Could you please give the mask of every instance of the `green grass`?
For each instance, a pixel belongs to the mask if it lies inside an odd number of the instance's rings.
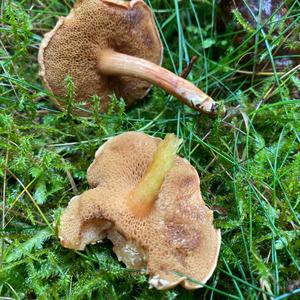
[[[209,117],[191,110],[157,88],[153,88],[148,97],[137,106],[124,110],[123,103],[114,98],[110,111],[106,115],[94,113],[89,119],[72,114],[72,101],[66,114],[57,110],[49,99],[49,93],[44,89],[38,76],[37,52],[42,36],[54,26],[57,16],[68,14],[70,1],[47,0],[27,1],[2,0],[1,4],[0,49],[0,159],[2,228],[0,232],[1,245],[0,296],[10,299],[275,299],[290,299],[300,291],[299,284],[292,284],[299,279],[300,269],[299,211],[300,201],[300,100],[299,53],[300,1],[285,1],[289,8],[281,20],[270,18],[266,21],[269,31],[259,24],[254,28],[236,12],[232,16],[234,22],[225,21],[225,15],[217,1],[148,1],[154,12],[164,46],[164,66],[179,74],[193,55],[199,57],[188,78],[218,101],[222,101],[228,110],[226,116]],[[125,267],[117,261],[109,242],[90,246],[82,253],[62,248],[55,234],[55,221],[72,196],[88,189],[85,174],[97,148],[110,137],[128,130],[138,130],[154,136],[162,137],[171,131],[184,140],[179,153],[196,167],[201,179],[202,194],[208,206],[216,205],[228,211],[223,216],[215,212],[216,224],[222,231],[222,246],[217,269],[204,288],[196,291],[186,291],[180,287],[164,292],[148,289],[147,277]],[[292,58],[296,61],[295,66],[279,70],[275,63],[280,57]],[[72,85],[69,80],[69,95],[68,100],[72,100]],[[281,46],[287,51],[276,54],[277,46]],[[244,35],[242,42],[235,43],[237,35]],[[260,63],[269,65],[263,69],[259,68]],[[250,51],[253,55],[243,59]]]

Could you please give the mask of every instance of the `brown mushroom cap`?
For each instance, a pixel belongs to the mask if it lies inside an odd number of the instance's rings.
[[[101,107],[104,112],[109,104],[109,95],[115,92],[119,97],[123,97],[129,105],[142,98],[146,95],[151,87],[151,84],[143,80],[126,76],[111,77],[101,74],[97,70],[97,52],[102,49],[112,49],[119,52],[145,59],[156,64],[161,64],[163,49],[152,14],[148,6],[141,0],[128,1],[114,0],[78,0],[68,16],[60,18],[54,29],[46,34],[41,44],[39,53],[40,73],[47,88],[56,96],[63,99],[66,95],[66,89],[65,80],[66,76],[71,76],[74,82],[76,101],[87,101],[94,95],[101,96]],[[59,107],[65,103],[54,99]],[[91,108],[88,102],[85,107]]]
[[[157,199],[151,212],[143,218],[137,218],[130,210],[126,202],[127,197],[141,179],[151,161],[160,140],[139,132],[127,132],[111,139],[98,149],[95,160],[88,169],[88,181],[92,189],[72,199],[62,216],[59,231],[59,235],[62,245],[68,248],[83,250],[88,243],[95,242],[107,237],[114,243],[114,250],[120,260],[124,262],[128,267],[143,270],[150,275],[149,284],[159,289],[167,289],[179,284],[189,289],[198,288],[202,286],[186,279],[188,277],[204,284],[211,276],[216,266],[219,252],[221,239],[220,230],[213,228],[213,212],[206,207],[201,195],[199,185],[199,177],[194,167],[186,160],[177,156],[171,169],[167,175],[161,188]],[[185,275],[179,277],[178,273]]]

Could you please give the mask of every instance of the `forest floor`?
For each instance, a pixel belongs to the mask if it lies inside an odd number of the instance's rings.
[[[108,113],[102,114],[95,112],[89,117],[80,117],[74,113],[72,88],[70,84],[68,96],[70,109],[65,113],[55,107],[38,74],[37,54],[43,35],[54,27],[58,17],[67,15],[74,2],[54,0],[3,0],[0,5],[0,146],[1,212],[0,249],[0,299],[284,299],[290,299],[300,292],[299,232],[300,218],[300,100],[299,53],[300,1],[282,1],[281,6],[262,22],[250,14],[254,18],[251,22],[237,10],[231,12],[215,0],[199,1],[194,0],[178,1],[145,1],[152,7],[164,47],[164,66],[179,75],[193,56],[199,57],[187,77],[227,109],[226,113],[212,117],[196,112],[155,86],[146,98],[134,107],[125,109],[123,101],[114,97]],[[88,189],[86,170],[93,160],[95,150],[109,138],[123,132],[135,130],[159,137],[171,132],[184,140],[178,154],[191,162],[200,176],[202,196],[208,207],[215,209],[215,226],[222,230],[222,242],[220,256],[215,272],[203,288],[195,291],[187,291],[180,287],[167,291],[159,291],[148,288],[147,276],[126,268],[117,259],[109,242],[89,246],[82,252],[63,249],[57,237],[55,225],[62,211],[73,196]],[[280,18],[275,18],[280,10],[284,12]]]

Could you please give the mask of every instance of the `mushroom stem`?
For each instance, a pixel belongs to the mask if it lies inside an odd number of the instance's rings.
[[[176,96],[181,102],[199,111],[209,114],[214,114],[216,111],[216,104],[214,100],[195,86],[195,85],[160,66],[146,60],[117,52],[110,49],[108,50],[102,50],[97,53],[98,68],[101,73],[107,75],[122,75],[136,77],[147,81],[162,88],[172,95]]]
[[[148,167],[143,177],[130,194],[128,200],[128,204],[134,214],[138,217],[144,217],[151,211],[152,207],[167,174],[171,168],[176,155],[177,150],[182,141],[182,140],[177,138],[174,134],[168,134],[163,141],[159,144],[157,149],[153,156],[153,160]]]

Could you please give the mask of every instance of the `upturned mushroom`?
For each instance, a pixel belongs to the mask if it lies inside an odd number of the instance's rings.
[[[213,227],[213,212],[207,208],[201,196],[199,185],[199,177],[194,167],[186,160],[176,155],[177,148],[180,142],[174,135],[169,135],[163,140],[137,132],[127,132],[112,138],[100,147],[96,153],[94,161],[87,171],[87,178],[91,189],[78,196],[72,198],[60,219],[59,231],[59,237],[63,246],[71,249],[84,250],[87,244],[94,243],[108,237],[114,245],[113,249],[120,261],[124,262],[127,267],[143,271],[150,275],[149,282],[150,286],[160,289],[169,289],[179,284],[188,289],[194,289],[202,287],[211,276],[217,263],[221,240],[220,230]]]
[[[106,111],[110,100],[109,96],[113,93],[122,98],[130,105],[141,99],[149,92],[153,83],[176,97],[181,101],[196,110],[211,114],[216,112],[216,104],[212,99],[193,84],[161,67],[163,55],[163,47],[150,8],[141,0],[124,1],[120,0],[78,0],[74,7],[67,17],[61,17],[53,30],[46,34],[40,46],[39,54],[40,74],[46,87],[55,95],[54,101],[59,108],[63,108],[65,104],[63,100],[66,94],[65,78],[70,75],[74,81],[75,91],[75,101],[80,102],[89,101],[93,95],[98,95],[101,99],[100,103],[102,111]],[[87,102],[85,108],[91,109],[91,103]]]

